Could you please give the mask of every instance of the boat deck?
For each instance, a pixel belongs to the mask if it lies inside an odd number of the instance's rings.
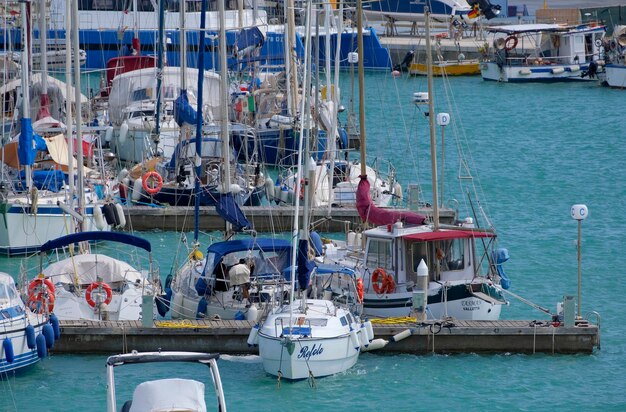
[[[375,337],[390,340],[389,344],[377,352],[418,354],[437,353],[550,353],[592,353],[595,348],[600,348],[600,330],[597,325],[581,322],[569,327],[557,326],[547,321],[527,320],[471,321],[429,321],[418,324],[414,322],[390,323],[387,319],[382,323],[374,322]],[[248,321],[222,320],[195,320],[173,321],[155,321],[151,327],[144,326],[141,321],[60,321],[61,337],[54,347],[54,353],[122,353],[134,350],[141,351],[168,350],[213,352],[237,354],[258,354],[258,348],[247,346],[247,338],[253,323]],[[409,337],[397,342],[391,340],[393,336],[408,329],[412,332]]]

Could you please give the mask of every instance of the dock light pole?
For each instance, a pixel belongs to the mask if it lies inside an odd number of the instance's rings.
[[[574,204],[571,209],[571,217],[578,221],[578,229],[577,250],[578,272],[578,299],[577,318],[580,319],[581,317],[581,233],[582,221],[586,219],[588,215],[588,210],[586,205],[582,204]]]

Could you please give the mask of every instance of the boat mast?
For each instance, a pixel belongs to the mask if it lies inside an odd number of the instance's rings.
[[[289,83],[289,88],[291,91],[289,103],[290,101],[291,116],[295,117],[297,113],[297,99],[298,95],[297,80],[296,57],[296,51],[295,46],[296,42],[295,23],[295,19],[294,15],[295,13],[294,0],[286,0],[287,10],[286,9],[287,23],[287,39],[288,55],[286,56],[289,60],[287,67],[288,67]]]
[[[224,165],[222,172],[222,193],[225,194],[229,192],[230,188],[230,150],[229,139],[228,102],[228,91],[227,78],[228,72],[227,51],[225,23],[225,0],[218,0],[218,5],[220,25],[219,34],[220,74],[221,122],[222,154]],[[225,223],[225,235],[227,238],[232,230],[232,226],[227,220]],[[200,89],[197,93],[203,93]]]
[[[70,96],[72,92],[71,79],[72,70],[71,35],[71,11],[72,9],[70,0],[66,0],[66,16],[69,16],[66,20],[66,29],[65,44],[66,48],[65,61],[66,93],[66,97],[65,101],[66,107],[66,117],[65,121],[66,125],[66,133],[68,144],[68,172],[69,190],[67,202],[72,210],[73,208],[75,187],[74,186],[75,173],[74,166],[74,149],[72,115],[72,104]]]
[[[40,99],[40,108],[37,117],[38,120],[47,116],[50,116],[49,109],[49,101],[47,93],[48,89],[47,66],[48,68],[47,59],[47,38],[46,15],[46,0],[41,0],[39,4],[39,29],[40,51],[40,59],[41,77],[42,91]]]
[[[207,0],[203,0],[201,4],[201,13],[199,43],[198,70],[198,86],[197,107],[198,109],[196,123],[196,137],[195,146],[197,158],[201,155],[202,136],[203,137],[202,129],[203,115],[202,117],[203,95],[203,91],[205,48],[205,37]],[[194,247],[197,247],[199,235],[199,217],[200,193],[201,189],[199,176],[201,175],[201,161],[197,161],[195,171],[196,177],[194,180],[194,189],[195,195],[194,212],[195,216],[194,223]],[[181,58],[186,59],[186,55],[182,52]]]
[[[30,74],[28,52],[29,45],[28,38],[27,2],[22,2],[20,7],[22,16],[22,45],[21,68],[22,105],[22,125],[30,124],[29,84],[29,78]],[[32,185],[31,164],[29,163],[24,166],[25,168],[26,186],[28,191],[30,192]],[[20,133],[23,134],[27,132],[23,126]],[[29,126],[31,134],[32,136],[32,127]]]
[[[161,89],[163,73],[164,59],[164,35],[165,17],[164,19],[165,11],[165,1],[159,1],[158,39],[157,51],[156,92],[157,95],[155,113],[155,136],[152,140],[158,141],[160,134],[161,93]]]
[[[358,61],[358,78],[359,100],[359,111],[360,133],[360,151],[361,173],[361,178],[366,178],[366,134],[365,127],[364,86],[364,76],[363,53],[364,49],[363,40],[363,32],[362,15],[363,11],[362,6],[362,0],[357,0],[357,9],[356,7],[357,17]],[[339,40],[340,33],[338,33],[338,42]]]
[[[433,97],[433,80],[432,57],[430,30],[430,8],[426,5],[424,10],[425,18],[426,52],[427,62],[426,60],[427,70],[428,98],[428,111],[430,138],[430,145],[432,184],[432,192],[433,198],[432,202],[433,208],[433,215],[434,231],[439,230],[439,215],[438,192],[437,171],[435,125],[435,121]]]
[[[76,122],[77,149],[77,204],[78,212],[82,215],[85,202],[84,197],[84,184],[83,161],[82,134],[81,125],[82,113],[81,102],[80,62],[79,53],[78,6],[78,1],[74,1],[72,9],[72,40],[73,48],[72,52],[74,57],[74,72],[75,84],[74,89],[76,112],[75,120]],[[82,222],[78,221],[78,232],[83,231]]]

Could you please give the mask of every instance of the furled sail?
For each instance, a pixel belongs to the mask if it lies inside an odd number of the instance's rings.
[[[370,193],[370,184],[366,176],[362,176],[357,188],[356,197],[356,205],[359,215],[363,221],[371,223],[375,225],[382,225],[391,224],[400,221],[406,224],[422,224],[426,221],[426,216],[414,212],[383,209],[377,207],[372,203]]]

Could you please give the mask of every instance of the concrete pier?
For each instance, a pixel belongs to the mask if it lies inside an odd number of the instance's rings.
[[[389,345],[377,351],[416,354],[439,353],[542,353],[555,354],[592,353],[595,348],[600,348],[600,332],[598,326],[585,323],[572,327],[556,326],[550,322],[521,320],[501,321],[461,321],[385,324],[374,324],[375,337],[390,340]],[[52,352],[69,354],[88,353],[104,353],[111,354],[128,352],[133,350],[142,351],[169,350],[212,352],[236,354],[258,354],[258,348],[247,346],[247,338],[253,323],[247,321],[211,320],[189,320],[185,321],[156,321],[154,327],[143,327],[141,321],[60,321],[61,337],[55,344]],[[393,336],[407,329],[411,330],[411,336],[398,342],[391,341]]]

